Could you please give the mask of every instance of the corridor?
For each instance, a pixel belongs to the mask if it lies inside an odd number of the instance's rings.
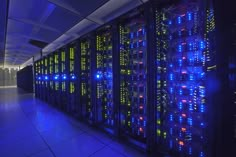
[[[145,155],[138,151],[124,144],[122,144],[115,139],[101,132],[97,131],[93,128],[74,119],[53,107],[35,98],[32,93],[29,94],[15,87],[2,87],[0,90],[0,157],[102,157],[106,156],[115,157],[144,157]]]

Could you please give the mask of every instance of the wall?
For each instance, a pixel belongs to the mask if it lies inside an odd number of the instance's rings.
[[[0,68],[0,86],[15,86],[16,84],[16,77],[17,69],[11,68]]]

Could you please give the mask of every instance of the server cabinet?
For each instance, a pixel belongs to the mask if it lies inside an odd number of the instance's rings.
[[[53,93],[53,97],[50,98],[53,99],[53,105],[57,106],[58,106],[58,108],[61,103],[61,91],[60,93],[61,87],[61,82],[60,84],[61,78],[60,70],[59,61],[59,51],[55,51],[53,54],[54,64],[53,81],[54,79],[53,84],[54,91]]]
[[[148,145],[147,138],[149,130],[148,125],[149,114],[148,112],[149,108],[149,104],[148,88],[149,86],[147,80],[148,80],[147,69],[149,63],[147,59],[149,54],[147,50],[147,24],[146,11],[144,7],[140,7],[120,18],[119,31],[119,55],[120,69],[119,73],[120,77],[120,100],[119,105],[120,130],[121,136],[127,137],[129,141],[138,146],[146,150]]]
[[[41,67],[42,65],[42,100],[46,101],[47,102],[48,102],[49,94],[49,83],[48,68],[48,57],[46,56],[42,58]]]
[[[95,103],[94,110],[96,114],[95,118],[95,122],[100,125],[104,129],[109,132],[113,134],[114,132],[114,120],[115,116],[114,112],[113,91],[113,81],[112,60],[112,30],[110,25],[107,25],[97,30],[96,35],[96,72],[91,76],[95,79],[96,91]]]
[[[94,79],[94,77],[92,75],[92,63],[91,58],[92,60],[91,54],[95,52],[95,49],[92,48],[95,43],[94,36],[90,35],[87,36],[80,39],[80,46],[79,44],[80,51],[79,55],[80,61],[80,65],[78,65],[80,70],[79,69],[80,77],[80,82],[79,86],[80,90],[79,94],[80,98],[80,103],[81,105],[79,109],[79,113],[81,118],[91,123],[92,122],[94,117],[93,110],[94,108],[92,102],[92,79]]]
[[[68,105],[67,102],[68,83],[68,53],[66,53],[66,48],[62,48],[60,49],[59,50],[59,64],[60,82],[59,80],[60,86],[60,91],[59,89],[60,94],[59,101],[60,101],[59,106],[61,109],[66,110],[67,110]]]
[[[78,69],[80,68],[76,68],[76,66],[78,63],[78,53],[77,42],[75,42],[68,45],[67,52],[66,52],[68,56],[68,72],[69,70],[68,77],[68,86],[67,107],[67,111],[74,115],[78,113],[80,103],[79,105],[78,103],[78,91],[79,93],[78,84],[79,84],[78,79]]]
[[[54,91],[55,93],[54,86],[54,80],[55,82],[54,73],[54,56],[53,54],[49,54],[48,56],[48,60],[49,64],[48,62],[49,74],[48,73],[49,81],[49,90],[48,94],[49,98],[48,96],[48,101],[50,104],[54,104],[54,97],[53,99],[54,95]]]
[[[215,74],[216,65],[215,60],[214,40],[212,40],[215,30],[215,26],[213,10],[209,7],[208,2],[198,1],[181,1],[170,6],[166,6],[156,10],[156,64],[157,62],[156,69],[157,77],[156,83],[157,97],[156,106],[156,130],[157,142],[161,145],[171,154],[177,156],[211,156],[212,138],[210,133],[212,124],[211,122],[212,99],[212,90],[210,86],[211,79]]]
[[[34,67],[35,81],[35,97],[38,98],[39,98],[39,89],[40,75],[39,66],[39,62],[37,61],[35,62],[34,63]]]

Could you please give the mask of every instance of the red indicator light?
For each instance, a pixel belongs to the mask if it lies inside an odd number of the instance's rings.
[[[143,109],[143,106],[139,106],[139,109]]]
[[[182,56],[182,59],[186,59],[185,55],[183,58]]]
[[[183,103],[186,103],[188,101],[186,100],[182,100]]]
[[[182,117],[186,117],[186,113],[185,115],[183,112]]]
[[[186,88],[188,86],[183,85],[182,88]]]
[[[183,146],[184,144],[184,142],[183,141],[179,141],[179,145]]]
[[[143,95],[140,95],[139,98],[143,98]]]
[[[143,120],[143,117],[138,118],[141,120]]]
[[[143,128],[140,127],[139,130],[141,132],[143,132]]]
[[[141,27],[138,31],[140,31],[138,32],[142,31],[142,29]]]
[[[186,74],[188,72],[186,71],[182,71],[182,74]]]
[[[139,53],[143,53],[143,51],[139,51]]]
[[[184,133],[186,130],[186,128],[181,128],[181,129]]]

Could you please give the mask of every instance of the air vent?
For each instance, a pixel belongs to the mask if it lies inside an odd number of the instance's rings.
[[[40,48],[44,48],[47,44],[48,46],[48,43],[42,41],[31,39],[29,41],[30,44]]]

